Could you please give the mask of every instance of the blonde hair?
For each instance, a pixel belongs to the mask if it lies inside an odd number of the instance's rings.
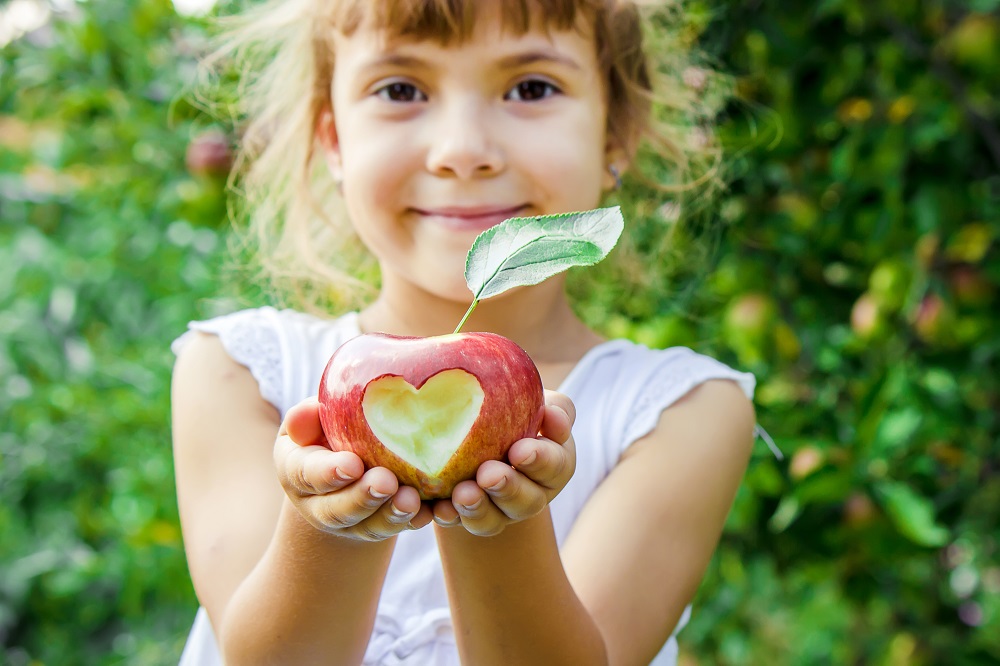
[[[197,96],[201,105],[216,115],[227,114],[241,139],[229,186],[233,194],[231,214],[237,223],[240,254],[273,297],[281,303],[321,314],[333,314],[363,305],[376,293],[377,268],[354,234],[318,146],[315,129],[321,114],[331,106],[330,91],[334,65],[332,39],[336,32],[349,35],[364,22],[395,35],[436,40],[445,45],[469,38],[484,0],[268,0],[237,15],[220,18],[215,49],[200,62]],[[662,258],[670,249],[675,223],[656,205],[650,208],[650,197],[666,194],[674,203],[702,198],[719,187],[721,152],[712,132],[712,122],[728,94],[728,82],[700,60],[694,46],[697,31],[685,19],[684,2],[640,2],[616,0],[507,0],[499,4],[504,28],[521,35],[540,17],[545,29],[570,30],[585,24],[593,31],[608,98],[608,133],[630,160],[629,185],[640,193],[642,204],[634,207],[618,255],[620,273],[634,284],[650,279],[639,259]]]

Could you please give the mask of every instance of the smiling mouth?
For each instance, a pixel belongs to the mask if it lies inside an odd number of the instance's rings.
[[[448,208],[424,210],[415,208],[415,212],[425,220],[455,231],[474,231],[481,232],[493,227],[507,219],[519,216],[527,206],[523,205],[505,208]]]

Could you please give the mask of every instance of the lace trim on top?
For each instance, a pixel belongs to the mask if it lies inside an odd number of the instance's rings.
[[[258,383],[261,396],[283,413],[285,384],[281,343],[277,329],[265,316],[266,310],[239,312],[209,320],[190,322],[188,331],[176,340],[171,347],[176,354],[195,331],[217,335],[224,348],[233,360],[247,367]]]
[[[753,375],[736,371],[722,363],[684,348],[675,348],[665,361],[654,366],[644,389],[629,410],[622,443],[628,445],[649,433],[655,428],[664,409],[675,402],[698,385],[712,379],[727,379],[735,381],[749,398],[753,398],[755,383]]]

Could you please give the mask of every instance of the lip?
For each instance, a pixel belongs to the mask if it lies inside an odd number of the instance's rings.
[[[497,225],[507,219],[518,216],[524,209],[526,205],[508,206],[478,205],[480,206],[454,206],[426,209],[414,209],[417,214],[427,220],[441,225],[450,229],[462,231],[483,231]]]

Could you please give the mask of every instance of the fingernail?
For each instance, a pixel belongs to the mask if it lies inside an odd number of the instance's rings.
[[[507,477],[502,477],[497,483],[485,489],[491,492],[497,492],[503,489],[507,484]]]
[[[411,512],[404,511],[398,508],[394,503],[389,506],[394,517],[399,519],[401,523],[404,520],[408,520],[414,516],[416,512],[411,511]]]
[[[353,476],[352,476],[337,466],[335,469],[335,474],[338,479],[344,481],[349,481],[353,479]]]
[[[468,505],[462,504],[458,504],[456,508],[462,511],[471,513],[477,509],[482,503],[483,499],[481,496],[475,503]]]
[[[533,451],[519,464],[522,466],[529,465],[534,462],[537,456],[537,451]]]
[[[369,488],[369,495],[374,499],[379,500],[383,500],[387,498],[393,494],[391,493],[382,493],[377,491],[373,488]]]
[[[447,522],[435,515],[433,519],[437,524],[443,527],[452,527],[460,523],[460,518],[458,515],[452,522]]]

